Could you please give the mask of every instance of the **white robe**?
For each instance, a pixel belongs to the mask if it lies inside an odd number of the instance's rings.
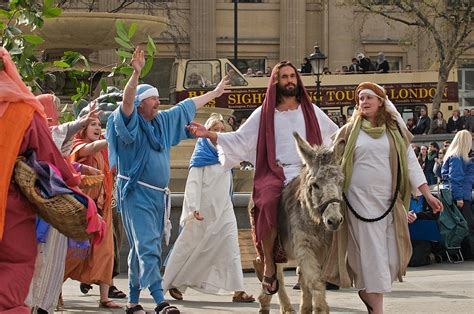
[[[276,159],[287,166],[283,167],[285,178],[285,184],[298,175],[302,165],[301,159],[297,153],[295,141],[292,135],[293,132],[298,132],[302,138],[306,138],[305,122],[301,105],[296,110],[282,111],[275,110],[274,122],[275,130]],[[257,143],[260,123],[261,107],[258,107],[251,115],[241,127],[236,132],[224,133],[218,134],[217,147],[219,154],[219,161],[226,167],[233,167],[237,165],[242,161],[248,161],[255,165]],[[313,105],[320,129],[323,142],[324,145],[330,146],[332,143],[331,137],[338,130],[338,126],[319,108]]]
[[[376,222],[364,222],[356,218],[351,211],[348,211],[349,236],[348,243],[348,262],[355,275],[355,286],[359,289],[365,289],[370,293],[383,293],[391,291],[391,284],[398,277],[399,263],[398,249],[397,249],[393,217],[391,213],[381,220]],[[371,137],[361,129],[355,145],[352,176],[347,195],[349,202],[358,214],[366,218],[375,218],[381,216],[388,208],[393,197],[392,184],[392,175],[390,171],[389,156],[389,142],[386,132],[378,140]],[[408,173],[411,186],[416,189],[426,181],[413,150],[410,146],[407,151]]]
[[[237,224],[231,200],[232,178],[231,171],[224,168],[219,164],[203,167],[191,167],[186,184],[181,222],[184,226],[169,257],[163,278],[163,288],[165,292],[171,288],[177,288],[184,292],[189,287],[204,293],[219,294],[229,294],[235,291],[244,291],[244,285],[238,238]],[[192,214],[194,210],[199,210],[205,220],[201,221],[194,219]]]

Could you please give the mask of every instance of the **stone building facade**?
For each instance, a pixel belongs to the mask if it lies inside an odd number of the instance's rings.
[[[248,67],[262,71],[283,59],[290,60],[298,67],[313,50],[313,44],[318,43],[322,51],[327,57],[326,64],[332,72],[340,71],[343,65],[349,66],[353,57],[359,52],[363,52],[375,62],[378,52],[384,52],[392,70],[403,70],[409,64],[412,70],[423,70],[435,67],[434,44],[426,34],[398,23],[389,23],[382,17],[369,14],[350,5],[343,5],[343,0],[240,0],[238,4],[238,35],[237,66],[243,71]],[[137,1],[119,12],[161,16],[168,17],[170,24],[168,29],[155,39],[159,52],[158,58],[152,76],[162,84],[160,90],[166,89],[168,72],[175,57],[199,59],[208,58],[234,58],[234,0],[148,0]],[[459,59],[461,107],[474,106],[474,48]],[[102,0],[95,3],[94,11],[108,12],[119,6],[120,0]],[[114,51],[102,51],[92,56],[100,64],[108,64],[117,59]],[[68,10],[83,9],[80,4],[86,1],[77,1],[77,5],[68,6]]]

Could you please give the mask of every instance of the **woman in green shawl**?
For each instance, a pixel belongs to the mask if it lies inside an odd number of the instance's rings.
[[[412,137],[401,117],[386,95],[385,90],[377,84],[367,82],[359,84],[355,92],[356,109],[349,123],[342,128],[337,135],[337,139],[344,139],[346,144],[342,164],[345,177],[344,186],[344,197],[347,209],[344,226],[334,235],[333,250],[325,269],[325,273],[328,281],[343,287],[354,285],[359,291],[359,295],[370,313],[383,313],[383,294],[391,291],[391,282],[405,274],[411,251],[407,222],[407,210],[411,192],[420,191],[434,211],[442,211],[442,205],[430,192],[421,168],[409,143]]]

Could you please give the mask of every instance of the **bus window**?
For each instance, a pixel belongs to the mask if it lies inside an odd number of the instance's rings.
[[[234,69],[231,65],[227,63],[226,66],[226,74],[228,77],[231,86],[244,86],[248,85],[247,81],[243,78],[243,76]]]
[[[184,88],[189,89],[214,88],[220,80],[220,64],[218,60],[201,60],[199,61],[188,61],[186,65],[185,77],[185,81]]]

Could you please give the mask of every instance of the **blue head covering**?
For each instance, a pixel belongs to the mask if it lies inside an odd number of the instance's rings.
[[[199,138],[196,143],[195,148],[191,157],[190,162],[189,168],[194,167],[202,167],[210,165],[218,164],[219,162],[218,157],[218,153],[215,147],[210,143],[208,139],[204,138]]]
[[[136,93],[134,100],[134,106],[137,107],[141,102],[143,100],[147,98],[152,97],[154,96],[159,97],[159,93],[157,89],[151,85],[147,84],[141,84],[137,86]]]

